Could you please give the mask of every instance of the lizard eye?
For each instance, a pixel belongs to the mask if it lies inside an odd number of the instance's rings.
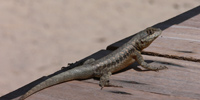
[[[154,33],[154,29],[152,28],[147,28],[146,32],[148,32],[146,33],[150,35]]]

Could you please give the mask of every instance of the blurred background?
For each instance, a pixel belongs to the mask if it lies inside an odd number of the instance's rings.
[[[39,78],[43,76],[48,75],[58,70],[63,66],[65,66],[69,63],[77,61],[85,57],[102,49],[105,49],[108,45],[133,34],[148,27],[168,19],[193,8],[200,4],[200,0],[0,0],[0,96],[4,95]]]

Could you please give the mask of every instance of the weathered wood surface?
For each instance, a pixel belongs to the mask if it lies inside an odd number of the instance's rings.
[[[163,65],[167,66],[170,69],[157,72],[150,71],[146,71],[135,63],[130,66],[122,71],[124,73],[118,73],[111,76],[111,82],[115,84],[123,86],[123,88],[118,88],[108,87],[101,90],[98,85],[98,81],[93,79],[78,81],[74,81],[68,82],[53,86],[36,93],[28,98],[26,100],[95,100],[128,100],[132,99],[137,100],[191,100],[200,99],[200,62],[196,62],[183,60],[180,60],[162,57],[157,57],[149,55],[143,55],[145,60],[152,65],[158,66]],[[183,57],[191,58],[200,59],[200,6],[191,10],[176,17],[163,22],[156,25],[155,26],[163,29],[162,37],[160,37],[151,44],[145,51],[178,56]],[[0,100],[5,100],[16,99],[23,94],[32,87],[46,79],[43,77],[21,88],[6,95],[1,97]],[[130,37],[108,46],[107,50],[102,50],[87,58],[94,57],[92,58],[98,59],[108,54],[115,49],[127,41]]]
[[[144,59],[149,63],[156,66],[163,65],[167,66],[170,69],[157,72],[150,71],[146,71],[135,63],[130,66],[121,73],[114,74],[111,78],[111,82],[117,85],[123,86],[123,88],[118,88],[108,87],[101,90],[98,85],[98,81],[92,79],[81,81],[75,81],[67,82],[47,88],[27,98],[27,100],[81,100],[88,100],[92,99],[101,100],[101,99],[108,100],[122,100],[120,99],[129,100],[131,98],[135,100],[175,100],[179,99],[184,100],[193,100],[200,98],[200,76],[199,78],[200,70],[199,63],[195,62],[185,61],[181,60],[171,59],[160,57],[144,56]],[[105,55],[111,52],[107,50],[103,50],[94,55],[97,59],[101,57],[100,53]],[[19,91],[14,94],[26,91],[30,87],[23,88]],[[7,98],[1,100],[9,100]],[[36,81],[33,85],[37,83]],[[43,80],[38,80],[41,81]]]

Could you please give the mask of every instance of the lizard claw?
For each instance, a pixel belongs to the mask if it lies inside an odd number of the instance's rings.
[[[104,85],[100,84],[98,85],[101,87],[101,91],[104,87]]]
[[[103,88],[104,87],[101,87],[101,91]]]

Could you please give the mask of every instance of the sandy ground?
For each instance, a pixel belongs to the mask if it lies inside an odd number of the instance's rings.
[[[70,62],[74,62],[83,58],[101,49],[105,49],[107,45],[108,45],[133,34],[147,27],[166,20],[199,5],[200,4],[200,0],[0,0],[0,96],[8,93],[38,78],[52,73],[58,70],[63,66]]]

